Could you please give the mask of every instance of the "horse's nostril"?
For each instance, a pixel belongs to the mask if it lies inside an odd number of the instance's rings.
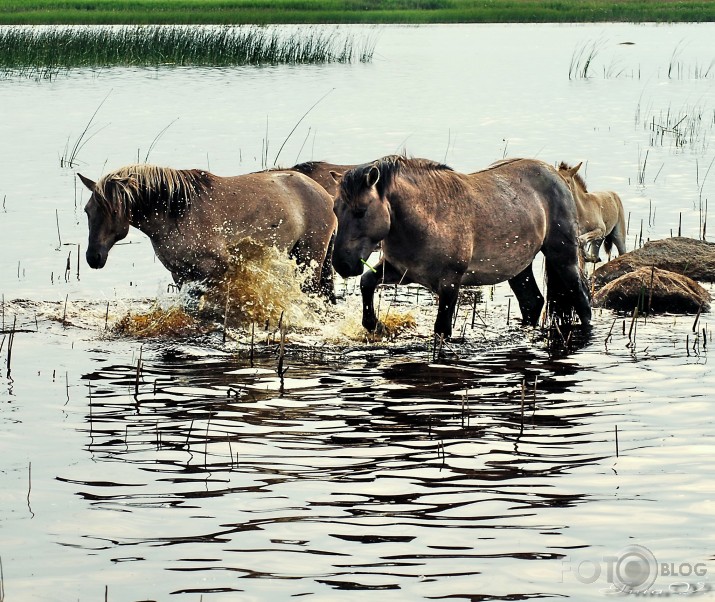
[[[86,260],[89,266],[94,269],[99,269],[105,264],[103,256],[100,252],[96,252],[86,251]]]

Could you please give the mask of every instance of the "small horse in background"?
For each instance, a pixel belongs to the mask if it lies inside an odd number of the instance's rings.
[[[334,299],[332,276],[328,246],[336,226],[332,199],[325,190],[310,178],[294,172],[264,172],[231,177],[222,177],[197,169],[183,170],[144,164],[126,166],[107,174],[97,182],[77,174],[92,194],[85,207],[89,228],[89,239],[86,257],[89,266],[96,269],[103,268],[113,245],[127,236],[130,225],[149,236],[159,261],[168,269],[178,286],[189,281],[219,282],[231,263],[230,247],[234,243],[248,237],[262,244],[284,250],[300,264],[313,267],[308,286]]]
[[[333,176],[339,184],[334,210],[338,218],[338,228],[333,256],[334,269],[343,277],[362,275],[360,284],[363,300],[362,324],[369,331],[375,331],[379,325],[373,302],[376,285],[418,283],[435,292],[439,299],[434,331],[438,335],[450,337],[457,296],[461,285],[482,285],[508,281],[519,302],[524,324],[538,324],[544,302],[532,272],[532,263],[539,250],[545,255],[550,308],[563,316],[575,310],[583,326],[590,325],[591,313],[588,291],[579,266],[576,212],[571,193],[554,168],[541,161],[522,159],[505,160],[473,174],[457,173],[447,166],[424,159],[410,159],[400,156],[388,156]],[[363,273],[365,262],[381,242],[384,255],[377,266]]]
[[[611,191],[589,192],[581,175],[577,173],[582,166],[582,162],[573,167],[562,161],[558,169],[559,174],[567,184],[573,195],[577,210],[579,229],[580,233],[579,240],[585,262],[600,263],[599,251],[602,243],[610,259],[612,246],[615,245],[620,255],[626,253],[626,227],[623,204],[617,193]]]

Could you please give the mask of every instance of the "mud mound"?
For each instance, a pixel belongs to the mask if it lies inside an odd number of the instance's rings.
[[[647,242],[642,248],[622,255],[598,268],[594,273],[594,280],[595,288],[599,289],[608,283],[628,273],[643,267],[654,267],[686,276],[694,280],[702,281],[715,282],[715,244],[684,237],[677,237]]]
[[[662,269],[642,267],[623,275],[608,283],[595,293],[593,301],[594,306],[631,312],[636,306],[643,312],[695,313],[700,310],[705,311],[709,310],[711,297],[705,289],[689,277]]]

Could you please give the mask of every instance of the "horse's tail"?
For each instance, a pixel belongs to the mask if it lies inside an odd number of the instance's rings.
[[[604,248],[609,257],[610,257],[614,243],[620,256],[626,253],[626,225],[623,205],[619,196],[615,193],[613,193],[614,199],[618,209],[618,216],[616,224],[611,232],[604,238]]]

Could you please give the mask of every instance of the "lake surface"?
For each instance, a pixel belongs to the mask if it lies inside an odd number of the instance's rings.
[[[87,231],[77,170],[90,178],[138,160],[229,175],[313,159],[356,164],[401,151],[442,161],[462,171],[475,171],[504,156],[536,157],[551,163],[584,161],[589,188],[618,190],[629,215],[628,246],[678,233],[697,238],[702,231],[707,199],[715,198],[715,47],[715,25],[600,25],[353,27],[354,34],[378,39],[373,63],[318,66],[78,70],[50,81],[1,79],[0,278],[3,329],[18,328],[8,361],[9,337],[0,338],[0,600],[209,600],[358,600],[374,589],[382,599],[603,599],[629,570],[646,570],[652,589],[712,597],[715,427],[711,410],[715,377],[708,364],[712,318],[685,316],[642,317],[629,338],[630,320],[596,309],[593,336],[567,352],[552,354],[539,332],[517,327],[507,285],[485,290],[481,303],[461,309],[456,326],[462,337],[437,361],[428,345],[436,308],[427,292],[383,290],[383,303],[414,314],[418,328],[385,343],[362,342],[354,281],[335,309],[289,332],[285,379],[281,386],[272,334],[260,328],[255,358],[249,358],[248,331],[211,332],[177,340],[118,337],[106,329],[128,311],[178,302],[168,275],[138,231],[112,251],[104,270],[91,271],[83,260]],[[591,46],[597,50],[588,78],[568,76],[574,61]],[[60,166],[96,111],[73,168]]]

